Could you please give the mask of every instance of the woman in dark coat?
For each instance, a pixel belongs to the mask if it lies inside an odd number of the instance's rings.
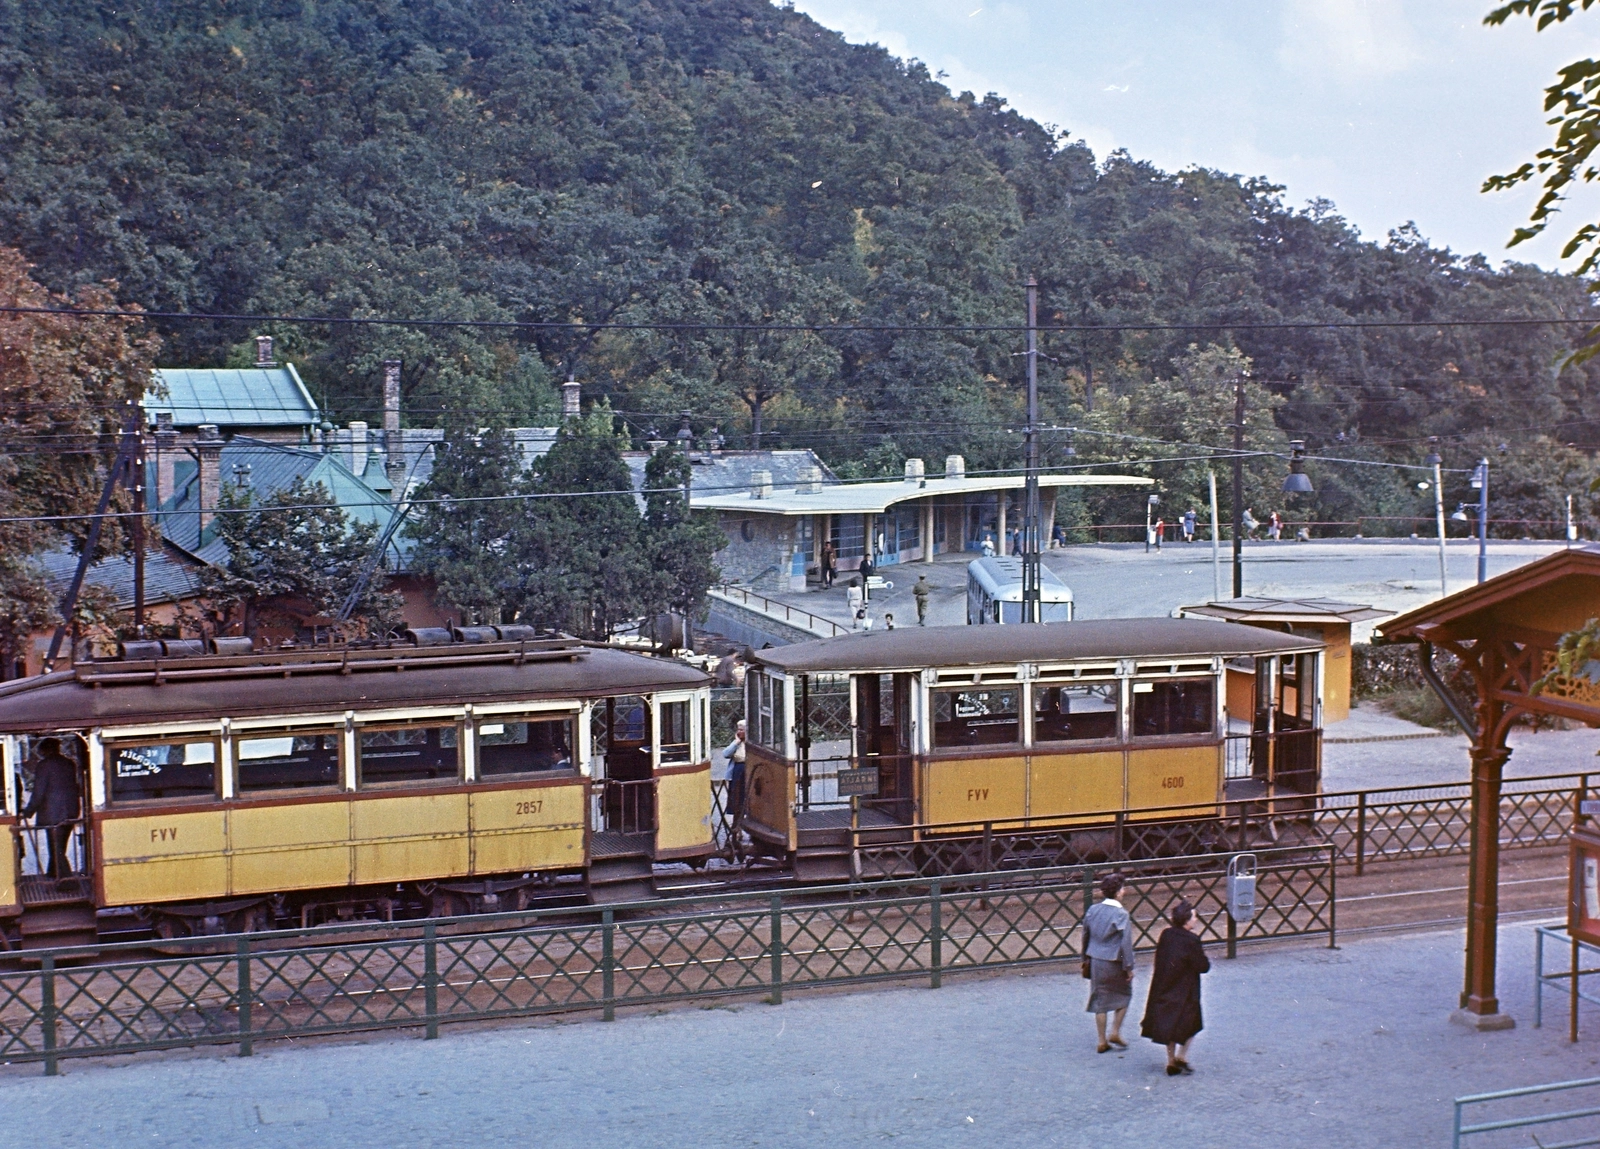
[[[1201,1007],[1200,975],[1209,971],[1210,965],[1199,939],[1187,929],[1193,911],[1186,901],[1179,899],[1170,912],[1171,925],[1159,938],[1141,1033],[1155,1042],[1166,1046],[1168,1062],[1166,1072],[1171,1076],[1193,1072],[1187,1060],[1188,1045],[1203,1026]]]

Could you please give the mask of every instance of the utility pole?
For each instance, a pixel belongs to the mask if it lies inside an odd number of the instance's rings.
[[[1441,597],[1448,596],[1446,549],[1446,528],[1442,484],[1442,458],[1438,450],[1439,438],[1435,436],[1429,438],[1430,450],[1424,461],[1432,466],[1435,497],[1441,590]]]
[[[1235,379],[1235,412],[1233,434],[1232,505],[1233,528],[1232,545],[1233,577],[1232,598],[1243,598],[1242,541],[1243,519],[1243,467],[1245,400],[1245,380],[1242,371]]]
[[[1220,528],[1218,506],[1216,477],[1214,469],[1208,469],[1208,481],[1211,519],[1211,538],[1213,581],[1213,601],[1221,601],[1220,540]]]
[[[1480,459],[1472,477],[1471,486],[1479,491],[1478,514],[1478,536],[1479,546],[1477,572],[1477,583],[1486,582],[1487,574],[1486,548],[1489,494],[1489,461],[1486,456]]]
[[[1026,283],[1027,329],[1027,422],[1025,434],[1025,465],[1026,469],[1022,555],[1022,622],[1033,623],[1042,622],[1041,597],[1040,543],[1041,537],[1039,480],[1037,365],[1037,280],[1031,274]]]
[[[145,582],[146,514],[148,510],[146,488],[146,460],[142,418],[135,414],[133,423],[134,429],[133,457],[127,474],[128,486],[134,501],[134,516],[131,523],[132,533],[134,580],[134,605],[133,618],[136,638],[145,638],[146,619]]]

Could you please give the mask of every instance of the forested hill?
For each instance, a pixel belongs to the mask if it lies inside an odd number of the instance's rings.
[[[122,297],[152,309],[514,320],[982,327],[1019,321],[1025,275],[1041,280],[1044,321],[1144,325],[1142,329],[1046,337],[1041,377],[1047,419],[1076,427],[1077,460],[1193,455],[1155,440],[1225,443],[1234,370],[1251,360],[1251,445],[1273,450],[1290,434],[1346,456],[1417,460],[1427,435],[1442,435],[1451,466],[1490,451],[1501,465],[1497,510],[1553,519],[1563,494],[1586,487],[1588,448],[1600,442],[1600,366],[1557,371],[1570,328],[1436,326],[1447,321],[1587,315],[1583,285],[1568,278],[1437,250],[1409,229],[1366,243],[1326,203],[1297,211],[1270,184],[1202,171],[1167,173],[1120,153],[1104,157],[990,99],[953,95],[920,65],[852,45],[798,13],[754,0],[155,0],[141,3],[0,0],[0,244],[20,247],[51,287],[114,277]],[[829,333],[678,330],[530,334],[326,326],[280,328],[282,346],[340,418],[370,415],[382,358],[403,355],[409,421],[529,419],[548,413],[551,378],[573,371],[643,433],[692,411],[696,429],[746,437],[759,408],[764,444],[811,444],[848,473],[896,469],[902,456],[965,452],[973,467],[1016,465],[1022,361],[1014,332],[912,330]],[[1322,466],[1311,510],[1324,517],[1427,512],[1407,479],[1384,469]],[[212,363],[239,352],[250,328],[166,323],[167,362]],[[1356,319],[1426,320],[1427,327],[1270,329],[1251,324]],[[1185,499],[1201,480],[1198,464],[1158,463],[1155,472]],[[1282,465],[1255,466],[1251,502],[1272,505]]]

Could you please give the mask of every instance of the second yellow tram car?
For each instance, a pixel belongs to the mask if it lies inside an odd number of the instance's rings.
[[[1148,618],[1076,622],[1069,626],[932,627],[854,634],[759,651],[746,679],[747,777],[743,824],[757,852],[787,859],[802,878],[850,878],[850,817],[886,842],[969,833],[986,825],[996,833],[1104,824],[1116,818],[1188,823],[1219,818],[1226,797],[1304,797],[1320,790],[1321,641],[1226,623],[1190,619]],[[848,722],[826,730],[817,704],[824,698],[848,702]],[[839,784],[868,794],[853,815]]]

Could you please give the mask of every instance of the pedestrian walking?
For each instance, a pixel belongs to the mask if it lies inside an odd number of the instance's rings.
[[[1194,541],[1197,517],[1197,512],[1191,507],[1183,514],[1182,523],[1183,541],[1190,544]]]
[[[48,874],[58,879],[74,873],[69,853],[71,838],[81,811],[81,792],[77,764],[62,753],[59,738],[46,738],[40,743],[32,793],[21,813],[24,817],[35,816],[35,825],[45,829],[48,843]]]
[[[869,631],[872,629],[873,621],[865,605],[863,605],[857,609],[854,618],[855,629],[862,631]]]
[[[986,533],[982,539],[981,548],[982,555],[986,557],[991,557],[995,555],[995,546],[993,536]]]
[[[1283,525],[1282,516],[1275,510],[1270,513],[1268,523],[1268,532],[1269,538],[1273,541],[1280,541]]]
[[[820,560],[821,580],[823,588],[832,588],[837,568],[837,556],[831,540],[825,540],[822,546]]]
[[[919,575],[917,580],[912,589],[915,601],[918,626],[925,626],[928,606],[928,601],[932,588],[925,575]]]
[[[1166,1073],[1170,1076],[1193,1073],[1187,1058],[1189,1044],[1203,1028],[1200,977],[1211,968],[1199,939],[1187,928],[1192,916],[1192,908],[1186,900],[1180,899],[1169,912],[1170,925],[1159,937],[1141,1034],[1166,1047],[1167,1055]]]
[[[1162,544],[1164,536],[1165,524],[1163,518],[1157,518],[1153,527],[1155,547],[1158,551],[1162,549]]]
[[[1246,506],[1240,520],[1245,532],[1245,537],[1251,539],[1255,538],[1255,532],[1259,526],[1259,522],[1255,517],[1251,508]]]
[[[1089,908],[1084,919],[1083,976],[1091,981],[1091,991],[1086,1011],[1095,1014],[1098,1053],[1106,1053],[1112,1048],[1127,1049],[1121,1034],[1122,1024],[1131,1001],[1134,958],[1131,918],[1118,899],[1124,883],[1120,875],[1112,873],[1100,881],[1102,900]]]

